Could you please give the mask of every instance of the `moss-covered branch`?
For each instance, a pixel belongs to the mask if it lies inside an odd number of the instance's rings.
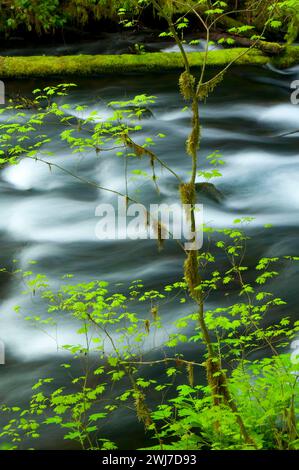
[[[183,68],[183,61],[180,53],[148,53],[139,55],[98,55],[54,56],[12,57],[0,57],[0,78],[15,78],[69,76],[83,77],[86,76],[94,76],[113,73],[140,72],[156,72],[179,69]],[[208,55],[207,66],[210,67],[224,66],[235,60],[237,64],[264,65],[272,61],[278,67],[284,68],[299,63],[299,47],[289,47],[284,54],[278,57],[272,58],[258,50],[254,49],[247,52],[245,48],[240,48],[211,51]],[[187,54],[191,67],[202,66],[204,59],[204,53],[197,52]],[[239,59],[236,58],[243,54]]]

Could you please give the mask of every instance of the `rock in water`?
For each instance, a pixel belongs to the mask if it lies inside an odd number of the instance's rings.
[[[216,201],[214,202],[220,203],[224,198],[223,194],[216,188],[214,184],[205,182],[200,182],[202,183],[196,183],[196,192],[201,195],[206,197],[211,200]]]

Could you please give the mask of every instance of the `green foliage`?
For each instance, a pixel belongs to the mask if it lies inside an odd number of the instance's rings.
[[[28,321],[43,329],[56,329],[62,319],[70,317],[73,325],[77,323],[78,343],[57,345],[67,356],[61,366],[65,373],[63,385],[55,385],[56,379],[52,377],[40,378],[32,388],[33,394],[27,408],[2,406],[2,413],[9,417],[0,435],[7,448],[32,448],[49,426],[59,428],[64,439],[76,442],[84,449],[114,449],[118,444],[107,440],[101,431],[102,425],[123,406],[135,409],[136,419],[143,422],[146,433],[153,437],[156,446],[171,449],[253,449],[252,445],[244,441],[238,425],[236,413],[224,401],[215,406],[210,385],[198,384],[197,371],[203,368],[208,356],[197,363],[198,352],[204,343],[204,337],[198,323],[198,312],[194,312],[191,306],[181,306],[182,313],[172,326],[177,330],[167,334],[163,326],[163,313],[177,296],[188,298],[185,279],[166,286],[160,291],[146,289],[140,280],[133,281],[124,292],[114,292],[114,287],[103,281],[94,281],[76,284],[72,275],[65,276],[67,283],[53,291],[46,276],[16,269],[12,275],[21,277],[27,286],[24,295],[40,296],[46,311],[39,317],[25,317]],[[212,343],[217,359],[227,368],[229,388],[243,421],[258,449],[299,449],[299,425],[298,364],[294,364],[286,350],[299,331],[299,322],[286,317],[273,322],[273,312],[287,304],[282,299],[271,293],[271,288],[264,288],[285,264],[298,261],[298,257],[262,258],[255,265],[256,276],[243,262],[250,238],[238,227],[249,220],[235,220],[236,226],[230,229],[205,230],[210,239],[210,251],[198,253],[198,264],[203,277],[199,286],[203,299],[209,298],[211,304],[216,303],[216,307],[205,311],[205,322],[213,338]],[[161,358],[160,363],[165,365],[165,371],[158,380],[148,379],[148,370],[156,361],[143,362],[145,344],[154,339],[158,330],[164,331],[164,344],[160,346]],[[194,360],[183,358],[182,345],[186,342],[194,345]],[[160,398],[162,404],[151,410],[148,404],[148,396]],[[268,351],[264,359],[254,359],[255,352],[261,350]],[[163,356],[164,345],[170,351],[167,357]],[[225,264],[218,262],[224,254],[227,260]],[[138,306],[143,304],[142,315]],[[168,399],[163,398],[168,389]],[[181,384],[176,385],[178,376]],[[215,162],[215,155],[209,158]],[[24,314],[18,308],[18,315]]]
[[[39,34],[46,33],[52,33],[56,30],[75,23],[82,28],[91,20],[97,21],[106,18],[117,22],[125,28],[132,28],[139,27],[144,11],[147,16],[155,15],[155,10],[159,14],[173,18],[174,27],[182,40],[184,37],[184,33],[189,30],[195,18],[201,15],[200,28],[204,21],[208,27],[218,23],[227,30],[229,34],[236,35],[255,36],[260,34],[266,24],[272,34],[281,29],[285,30],[287,43],[292,43],[298,35],[298,0],[288,0],[284,1],[268,0],[262,3],[256,0],[247,0],[244,8],[237,8],[234,2],[215,1],[209,2],[205,0],[196,1],[191,0],[186,4],[178,0],[157,1],[146,0],[55,0],[50,2],[46,0],[8,0],[0,4],[0,30],[8,35],[13,31],[22,28]],[[235,39],[230,37],[223,37],[219,42],[230,46],[234,44]],[[173,37],[173,31],[161,32],[161,35]],[[134,50],[138,54],[144,51],[138,47]]]
[[[128,11],[137,13],[144,2],[140,0],[67,0],[63,1],[59,0],[8,0],[5,2],[1,2],[0,11],[0,31],[8,33],[21,27],[25,27],[29,31],[34,31],[39,34],[52,32],[65,26],[75,22],[82,26],[87,23],[90,19],[98,20],[104,18],[119,19]]]
[[[77,85],[67,83],[33,91],[33,99],[26,99],[26,108],[30,102],[31,113],[24,113],[24,104],[11,100],[8,106],[0,110],[1,115],[7,113],[8,117],[0,126],[1,134],[0,166],[19,164],[20,160],[27,158],[43,162],[48,165],[49,169],[56,168],[72,174],[55,163],[55,159],[51,151],[46,149],[52,138],[43,131],[47,119],[51,117],[54,121],[59,122],[63,129],[59,136],[62,144],[72,154],[81,154],[92,151],[97,155],[102,152],[115,151],[117,156],[121,158],[132,159],[146,157],[151,159],[153,172],[155,167],[155,155],[148,149],[155,144],[152,139],[148,137],[141,143],[137,144],[129,137],[142,129],[141,121],[145,114],[150,114],[148,106],[154,102],[155,96],[139,95],[131,100],[120,102],[113,101],[106,105],[111,115],[104,123],[99,113],[95,112],[86,113],[86,107],[79,105],[72,108],[66,101],[60,104],[58,100],[67,96],[68,91]],[[133,170],[137,171],[136,163]],[[79,176],[79,180],[84,181]],[[75,113],[76,117],[71,114]]]
[[[297,418],[299,402],[298,397],[298,383],[297,376],[298,370],[290,362],[289,355],[281,355],[255,361],[243,360],[232,372],[230,379],[230,387],[246,426],[254,437],[258,449],[269,450],[277,449],[284,450],[289,449],[298,450],[298,423]],[[170,400],[167,405],[161,405],[153,415],[154,420],[161,425],[160,437],[171,443],[171,449],[187,449],[236,450],[245,449],[249,450],[253,447],[244,444],[241,438],[236,421],[236,417],[228,407],[223,405],[216,407],[212,403],[209,389],[202,386],[181,385],[177,389],[177,397]]]
[[[285,38],[288,44],[292,44],[296,39],[299,33],[299,0],[287,0],[278,3],[276,7],[273,6],[274,14],[274,19],[270,23],[271,27],[275,29],[282,27],[283,23],[287,25],[287,28]],[[270,10],[272,8],[270,5]]]
[[[0,31],[8,32],[16,29],[21,25],[25,27],[28,31],[35,30],[37,33],[54,31],[53,30],[58,27],[62,27],[66,21],[59,13],[59,0],[54,0],[50,2],[46,0],[37,0],[33,1],[23,0],[9,0],[11,1],[1,3],[0,10]]]
[[[114,73],[141,72],[150,72],[173,71],[182,70],[183,66],[183,61],[180,53],[145,53],[138,54],[108,55],[82,55],[57,57],[53,56],[13,57],[7,56],[1,58],[0,65],[0,73],[2,78],[51,77],[62,77],[65,81],[65,77],[87,77]],[[235,49],[216,50],[210,51],[206,63],[207,68],[222,67],[234,62],[238,64],[265,65],[270,61],[269,57],[261,52],[255,49],[249,51],[245,48],[233,48]],[[199,52],[190,52],[187,55],[190,62],[190,66],[195,69],[201,67],[205,61],[204,53]],[[299,47],[295,46],[289,55],[289,65],[297,64],[299,53]],[[278,60],[277,67],[281,66]]]

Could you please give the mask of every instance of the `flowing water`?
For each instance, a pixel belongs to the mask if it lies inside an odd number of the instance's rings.
[[[247,256],[249,264],[253,264],[258,256],[294,255],[299,253],[299,160],[298,145],[299,133],[282,137],[287,132],[299,130],[299,107],[290,103],[290,83],[299,77],[299,66],[282,73],[271,68],[235,67],[227,74],[223,83],[201,108],[202,129],[201,168],[208,168],[205,157],[215,150],[220,150],[226,163],[216,187],[225,195],[220,204],[204,198],[205,222],[218,227],[232,226],[232,221],[237,217],[246,216],[255,217],[249,228],[252,238]],[[19,165],[5,168],[0,175],[0,209],[1,265],[12,267],[12,260],[17,259],[22,269],[45,273],[54,285],[58,285],[62,275],[74,272],[76,281],[102,279],[114,284],[141,278],[148,288],[157,288],[181,277],[183,256],[176,243],[167,240],[164,250],[159,252],[154,241],[99,241],[95,235],[95,209],[100,202],[115,202],[115,197],[77,180],[55,168],[50,172],[47,165],[24,159]],[[104,118],[107,114],[105,102],[131,98],[140,93],[154,94],[157,98],[151,109],[154,114],[142,122],[141,141],[145,137],[164,133],[168,138],[158,140],[154,151],[178,173],[186,177],[190,168],[190,162],[184,151],[184,142],[189,130],[190,116],[177,92],[178,73],[169,74],[112,76],[87,80],[77,80],[79,87],[71,92],[68,102],[87,105],[89,110],[97,110]],[[57,352],[56,342],[40,330],[33,328],[24,319],[24,315],[41,314],[42,306],[36,298],[21,295],[24,285],[15,278],[3,275],[0,288],[1,302],[0,331],[6,346],[7,364],[1,367],[1,401],[22,405],[35,379],[55,374],[63,384],[63,375],[58,364],[64,361],[63,352]],[[123,162],[112,153],[101,155],[69,156],[57,140],[58,131],[62,130],[57,123],[49,123],[46,131],[53,139],[50,147],[54,154],[51,160],[80,175],[101,185],[120,191],[125,188]],[[167,172],[158,173],[161,196],[157,196],[151,183],[133,177],[130,182],[131,194],[146,204],[153,202],[172,202],[177,199],[177,183]],[[129,447],[134,439],[140,446],[138,426],[132,426],[133,415],[122,412],[106,426],[106,432],[123,447]],[[298,269],[294,266],[271,285],[289,300],[289,314],[298,317],[299,311],[297,299]],[[40,81],[10,81],[7,85],[8,93],[26,93],[45,84]],[[181,307],[172,303],[162,306],[161,313],[169,333],[173,320],[183,313]],[[76,340],[73,325],[65,320],[59,327],[58,340],[61,345]],[[58,448],[57,436],[50,434],[41,444],[43,448]],[[264,224],[273,224],[271,231],[263,229]],[[18,314],[12,309],[19,304],[22,313]],[[31,266],[29,260],[37,260],[37,265]],[[153,376],[159,374],[159,369],[153,369]],[[149,352],[154,345],[147,344]],[[163,339],[158,337],[155,346]]]
[[[158,38],[160,32],[148,30],[137,35],[132,32],[106,33],[102,32],[96,37],[82,39],[78,41],[67,42],[62,37],[62,42],[54,39],[53,43],[41,44],[32,43],[27,41],[25,49],[24,38],[17,37],[10,40],[4,49],[0,49],[0,56],[20,56],[53,55],[57,56],[64,55],[87,54],[125,54],[134,52],[136,45],[143,46],[146,52],[155,52],[159,51],[168,52],[179,52],[178,46],[173,44],[173,42],[167,38],[163,40]],[[202,39],[199,44],[193,45],[186,44],[184,47],[187,52],[192,51],[204,51],[206,46],[206,41]],[[208,49],[219,49],[223,46],[210,44]],[[193,38],[187,35],[186,40],[191,41]]]

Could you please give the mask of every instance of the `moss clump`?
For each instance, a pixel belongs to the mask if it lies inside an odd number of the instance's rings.
[[[196,197],[195,189],[195,185],[192,183],[183,183],[185,184],[181,184],[179,189],[180,189],[181,200],[182,204],[194,206]]]
[[[147,429],[152,425],[152,421],[150,411],[146,404],[145,400],[145,396],[140,390],[136,389],[134,393],[136,413],[139,421],[144,423],[145,429]]]
[[[199,97],[201,101],[205,101],[209,95],[217,86],[219,84],[223,81],[224,75],[224,73],[220,73],[207,82],[202,84],[199,88],[198,91]]]
[[[186,101],[191,100],[193,96],[195,84],[195,77],[191,74],[186,71],[185,71],[180,75],[179,82],[180,91],[183,97]]]
[[[184,207],[185,212],[186,216],[189,221],[191,220],[191,216],[194,205],[195,205],[196,199],[195,185],[192,183],[184,183],[186,184],[181,184],[179,188],[180,190],[181,202]]]
[[[194,125],[190,134],[187,139],[186,144],[186,151],[189,156],[193,157],[196,153],[199,147],[200,135],[201,130],[199,126]]]
[[[284,53],[286,49],[286,47],[277,43],[274,42],[258,41],[257,46],[260,50],[266,54],[273,55],[280,55]]]
[[[199,273],[199,268],[197,258],[197,251],[189,251],[186,259],[184,265],[184,276],[187,283],[190,295],[196,302],[200,302],[201,293],[199,288],[201,280]]]

